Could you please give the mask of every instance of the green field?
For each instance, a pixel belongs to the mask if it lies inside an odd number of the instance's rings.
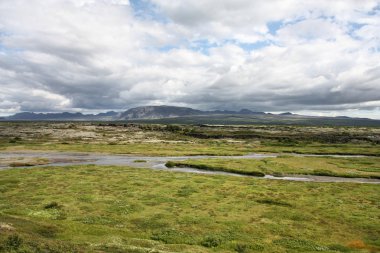
[[[375,252],[380,249],[379,190],[378,185],[327,183],[283,182],[249,178],[237,178],[225,176],[208,176],[107,166],[70,166],[72,167],[53,168],[13,169],[0,172],[0,217],[2,230],[0,236],[3,252],[60,252],[321,252]],[[11,228],[5,230],[5,223]]]
[[[34,253],[87,252],[236,252],[240,253],[257,252],[278,253],[305,252],[362,252],[371,253],[380,251],[380,184],[299,182],[219,175],[207,175],[113,166],[78,166],[15,168],[0,171],[0,252]],[[252,153],[280,153],[277,158],[252,159],[213,158],[176,161],[172,165],[184,166],[254,175],[268,174],[278,176],[297,174],[322,175],[348,177],[380,178],[380,129],[373,127],[243,126],[161,125],[116,123],[56,122],[1,122],[0,127],[0,166],[11,166],[42,165],[50,162],[39,153],[37,158],[25,157],[7,157],[7,153],[48,152],[52,151],[75,152],[87,152],[159,156],[208,155],[240,155]],[[318,154],[369,155],[365,157],[299,157],[288,153]],[[147,160],[135,158],[134,164],[143,166]]]

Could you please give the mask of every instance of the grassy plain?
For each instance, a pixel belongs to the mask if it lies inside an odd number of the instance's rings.
[[[3,252],[322,252],[376,252],[380,250],[379,189],[378,185],[342,183],[318,183],[274,181],[250,178],[239,178],[224,176],[209,176],[192,174],[108,166],[69,166],[57,168],[49,167],[0,171],[0,239]]]
[[[74,166],[0,170],[0,252],[198,252],[284,252],[380,252],[380,185],[349,183],[330,183],[296,182],[234,177],[218,175],[203,175],[112,166]],[[201,164],[218,169],[223,168],[242,172],[253,171],[269,174],[310,174],[320,172],[343,176],[375,177],[379,175],[380,129],[372,127],[241,126],[175,125],[153,125],[117,123],[1,122],[0,127],[0,152],[5,153],[15,151],[59,151],[168,156],[191,155],[241,155],[255,152],[282,153],[349,154],[363,154],[371,156],[362,158],[339,158],[283,156],[261,160],[193,160],[194,165]]]

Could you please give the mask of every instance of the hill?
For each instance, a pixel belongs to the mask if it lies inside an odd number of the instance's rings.
[[[321,126],[325,125],[332,126],[367,126],[380,127],[380,120],[376,120],[365,118],[352,118],[344,116],[334,117],[327,117],[309,116],[294,114],[289,112],[280,114],[273,114],[269,113],[252,111],[247,109],[243,109],[239,111],[224,111],[226,110],[204,111],[198,110],[186,107],[168,106],[143,106],[129,109],[123,112],[116,112],[112,111],[104,113],[94,114],[71,113],[67,112],[59,113],[44,113],[24,112],[0,119],[3,121],[124,121],[142,123],[173,124],[207,124],[230,125],[269,124],[267,125],[300,125]]]

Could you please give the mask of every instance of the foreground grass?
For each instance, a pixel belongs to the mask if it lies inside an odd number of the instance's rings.
[[[109,166],[71,166],[58,168],[52,167],[0,171],[0,244],[3,252],[318,252],[376,252],[380,250],[379,185],[339,183],[284,182],[250,178],[239,178],[224,176],[210,176]]]
[[[166,167],[191,167],[206,170],[231,172],[241,174],[257,176],[271,175],[280,176],[296,174],[301,175],[333,176],[340,177],[376,178],[380,179],[380,158],[376,157],[357,157],[353,158],[329,157],[308,157],[286,156],[280,156],[275,158],[255,159],[203,159],[180,161],[169,161]]]

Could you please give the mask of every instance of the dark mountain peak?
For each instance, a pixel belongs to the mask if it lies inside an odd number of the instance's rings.
[[[239,114],[252,114],[253,112],[251,110],[247,109],[241,109],[239,112]]]
[[[265,115],[266,113],[264,112],[260,112],[254,111],[247,109],[242,109],[237,113],[240,114],[244,114],[259,115]]]
[[[190,108],[186,107],[170,106],[142,106],[140,107],[132,108],[126,111],[120,115],[120,119],[124,120],[131,119],[150,119],[167,118],[183,116],[194,115],[199,115],[204,114],[204,112]]]
[[[104,117],[109,116],[116,116],[120,113],[113,111],[107,111],[109,112],[101,113],[96,114],[96,116]]]
[[[213,111],[208,111],[208,113],[213,114],[236,114],[236,113],[235,111],[223,110],[217,110]]]
[[[284,112],[286,113],[282,113],[278,115],[289,116],[294,115],[296,115],[290,112]]]
[[[37,117],[35,116],[39,114],[37,114],[33,112],[20,112],[8,117],[8,119],[16,120],[19,119],[25,119],[25,118],[27,119]]]
[[[26,112],[22,112],[16,114],[12,116],[9,116],[8,119],[13,120],[64,120],[75,119],[80,118],[85,116],[83,114],[78,112],[76,113],[65,112],[61,113],[42,113]]]

